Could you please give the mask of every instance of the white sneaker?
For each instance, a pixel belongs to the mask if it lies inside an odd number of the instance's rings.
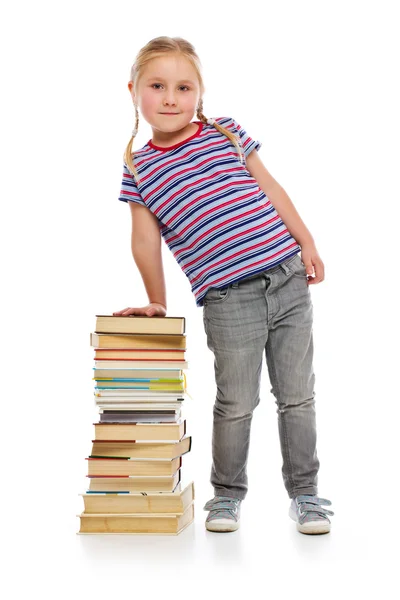
[[[330,532],[331,523],[326,515],[335,515],[332,511],[322,508],[321,505],[332,505],[331,501],[323,498],[319,498],[315,495],[300,495],[292,499],[289,511],[290,518],[296,522],[298,531],[305,534],[321,534]]]
[[[229,532],[237,530],[239,528],[240,518],[240,506],[241,500],[236,498],[224,496],[216,496],[207,502],[202,509],[210,511],[206,519],[205,525],[207,530],[217,532]]]

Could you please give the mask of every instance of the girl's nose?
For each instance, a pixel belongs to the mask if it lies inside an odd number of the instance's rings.
[[[171,91],[170,92],[166,92],[164,98],[164,104],[166,104],[171,105],[171,104],[175,105],[176,103],[175,93]]]

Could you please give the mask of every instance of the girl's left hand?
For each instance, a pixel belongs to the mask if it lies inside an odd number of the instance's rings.
[[[315,244],[310,243],[302,246],[301,249],[301,259],[306,268],[307,278],[307,285],[321,283],[324,279],[324,265],[320,257],[316,248]]]

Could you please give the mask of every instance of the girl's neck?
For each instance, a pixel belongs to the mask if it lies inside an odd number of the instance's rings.
[[[197,132],[199,126],[197,122],[190,122],[186,127],[181,130],[174,132],[163,133],[163,132],[153,132],[152,140],[151,140],[154,145],[161,147],[169,147],[180,142],[185,140],[190,137]]]

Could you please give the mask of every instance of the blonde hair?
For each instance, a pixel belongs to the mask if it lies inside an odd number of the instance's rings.
[[[133,83],[135,92],[137,91],[138,82],[145,68],[149,61],[162,55],[174,53],[184,57],[189,61],[195,70],[200,84],[200,97],[204,92],[204,85],[201,73],[201,64],[193,45],[184,39],[179,37],[174,37],[162,36],[150,40],[139,52],[131,69],[130,75],[130,79]],[[124,153],[124,159],[126,166],[138,183],[140,180],[137,171],[134,166],[133,159],[132,147],[135,136],[133,133]],[[242,162],[243,152],[238,138],[234,133],[215,122],[214,127],[222,134],[229,138],[237,149]],[[207,118],[203,113],[203,101],[201,98],[196,111],[197,118],[207,125]],[[134,130],[138,131],[139,119],[139,112],[135,104],[135,123]]]

